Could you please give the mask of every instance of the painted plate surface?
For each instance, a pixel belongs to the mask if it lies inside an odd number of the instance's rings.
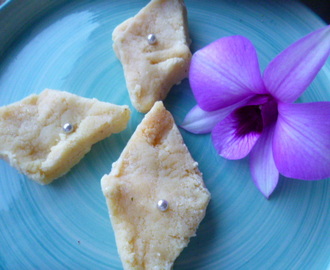
[[[213,196],[205,217],[196,235],[174,264],[174,269],[330,269],[330,180],[307,182],[281,177],[279,186],[269,200],[265,199],[252,183],[247,160],[227,161],[216,155],[209,135],[197,136],[181,130],[184,139],[194,158],[199,162],[206,184]],[[6,105],[19,100],[32,93],[39,93],[45,88],[64,90],[83,96],[119,104],[127,104],[132,108],[125,85],[122,67],[112,49],[111,35],[115,25],[136,14],[148,1],[117,1],[101,0],[61,1],[13,0],[3,5],[0,11],[0,54],[0,106]],[[112,162],[117,160],[123,148],[143,116],[134,110],[127,130],[95,144],[83,160],[66,175],[48,186],[41,186],[29,180],[1,159],[0,166],[0,269],[123,269],[117,253],[114,237],[100,183],[101,177],[110,171]],[[278,53],[300,37],[324,25],[322,21],[306,8],[292,1],[208,1],[186,0],[193,52],[223,36],[238,34],[248,37],[257,48],[261,69]],[[164,103],[173,115],[179,125],[188,111],[196,104],[187,80],[174,87]],[[315,80],[299,101],[330,101],[330,61],[328,61]]]

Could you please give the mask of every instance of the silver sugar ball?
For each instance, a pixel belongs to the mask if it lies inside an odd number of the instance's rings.
[[[167,210],[169,205],[167,204],[169,203],[165,200],[159,200],[157,203],[157,208],[161,211],[163,212]]]
[[[156,43],[157,41],[156,35],[154,34],[150,34],[147,36],[148,44],[152,45]]]
[[[65,123],[63,126],[63,131],[68,134],[69,132],[70,134],[73,130],[73,125],[69,123]]]

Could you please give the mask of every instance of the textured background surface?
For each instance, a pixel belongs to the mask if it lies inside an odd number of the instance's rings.
[[[281,177],[279,186],[269,201],[264,199],[253,184],[250,177],[247,159],[239,161],[227,161],[217,156],[208,135],[196,136],[181,130],[184,139],[193,156],[199,163],[207,185],[213,196],[205,218],[198,231],[197,235],[177,260],[174,269],[311,269],[326,270],[330,265],[330,185],[330,181],[306,182]],[[103,174],[108,173],[143,115],[133,110],[132,118],[127,130],[95,145],[92,150],[70,173],[48,186],[40,186],[28,180],[5,162],[0,160],[0,269],[121,269],[113,235],[99,181]],[[57,1],[54,7],[54,1],[18,0],[5,5],[0,14],[2,46],[9,46],[0,61],[0,106],[19,100],[31,93],[42,91],[45,87],[65,90],[87,97],[92,97],[119,104],[130,104],[125,85],[122,68],[111,47],[111,33],[115,26],[137,12],[148,1],[88,1]],[[261,68],[265,67],[274,56],[295,40],[325,24],[306,8],[294,2],[254,1],[208,1],[186,0],[193,52],[224,35],[241,34],[247,36],[257,47]],[[172,112],[177,123],[181,123],[185,115],[195,103],[187,79],[173,89],[165,102],[166,107]],[[329,60],[316,79],[300,99],[300,102],[330,100],[330,65]],[[25,27],[16,24],[25,22]]]

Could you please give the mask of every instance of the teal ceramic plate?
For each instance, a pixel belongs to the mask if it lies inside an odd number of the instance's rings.
[[[313,269],[322,270],[330,268],[330,180],[307,182],[281,177],[279,186],[269,200],[265,199],[251,181],[247,159],[236,161],[228,161],[218,157],[213,147],[209,135],[197,136],[181,130],[184,139],[193,156],[199,163],[212,198],[205,217],[197,233],[175,263],[174,269]],[[78,1],[25,0],[12,0],[3,5],[0,11],[0,106],[17,101],[32,93],[39,93],[45,88],[64,90],[83,96],[119,104],[127,104],[132,107],[126,90],[122,67],[112,49],[111,35],[114,27],[146,5],[147,1],[82,0]],[[122,269],[104,199],[100,187],[100,178],[111,170],[111,165],[118,157],[143,115],[133,110],[132,118],[126,131],[97,143],[81,162],[66,175],[48,186],[41,186],[29,180],[5,162],[0,160],[0,269]],[[257,48],[262,70],[277,53],[304,35],[326,24],[302,5],[292,1],[208,1],[186,0],[193,52],[218,38],[239,33],[249,38]],[[164,103],[179,124],[195,103],[188,82],[184,80],[180,85],[174,87]],[[318,76],[301,98],[301,102],[330,100],[330,62],[329,60]]]

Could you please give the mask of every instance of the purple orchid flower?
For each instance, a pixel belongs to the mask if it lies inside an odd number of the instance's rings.
[[[330,102],[298,103],[293,103],[306,89],[313,80],[328,58],[330,53],[330,25],[310,34],[293,44],[281,53],[272,61],[261,76],[255,48],[249,40],[241,36],[232,36],[219,39],[194,54],[192,59],[189,76],[190,84],[198,104],[187,115],[181,127],[193,133],[198,134],[212,132],[213,143],[218,153],[225,158],[234,160],[243,158],[250,154],[250,167],[253,181],[262,193],[268,198],[277,185],[280,173],[287,177],[305,180],[318,180],[330,177]]]

